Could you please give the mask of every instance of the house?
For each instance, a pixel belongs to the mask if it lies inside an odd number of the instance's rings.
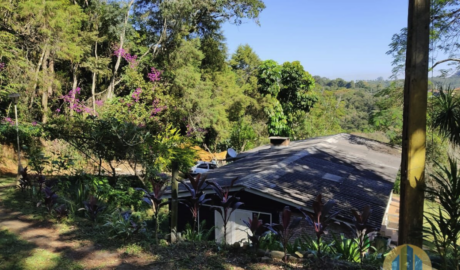
[[[244,188],[239,194],[244,205],[233,213],[227,228],[227,242],[232,243],[247,240],[247,229],[242,221],[257,213],[264,222],[279,223],[279,211],[289,205],[294,213],[299,206],[311,211],[313,202],[317,194],[322,194],[324,201],[331,199],[336,201],[336,209],[341,211],[336,220],[348,223],[352,222],[351,209],[361,210],[368,204],[374,209],[370,219],[371,226],[381,227],[384,221],[390,205],[392,190],[400,165],[400,150],[376,141],[348,134],[338,134],[336,135],[289,142],[289,138],[271,137],[271,145],[262,146],[240,154],[236,160],[209,173],[208,180],[217,182],[222,186],[228,186],[235,177],[239,179],[231,191],[236,192]],[[204,205],[199,212],[199,221],[206,220],[207,227],[215,226],[215,238],[220,241],[223,235],[221,216],[216,211]],[[191,215],[185,205],[179,208],[179,222],[178,231],[183,230],[186,223],[192,221]],[[189,193],[180,186],[179,197],[186,197]],[[211,196],[211,188],[204,191]],[[346,230],[339,226],[333,230]]]

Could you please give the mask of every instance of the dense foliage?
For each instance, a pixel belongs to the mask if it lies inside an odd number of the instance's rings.
[[[204,149],[214,152],[232,147],[238,151],[244,151],[266,142],[269,135],[278,135],[301,139],[343,132],[373,132],[382,126],[369,124],[369,115],[375,110],[380,99],[374,94],[389,86],[389,82],[379,78],[374,81],[348,81],[311,76],[298,61],[279,64],[272,60],[261,60],[249,45],[241,45],[232,55],[228,54],[221,28],[222,24],[227,22],[239,24],[246,20],[253,20],[258,24],[258,17],[266,5],[260,0],[195,1],[176,4],[160,1],[51,1],[44,6],[35,0],[2,2],[0,12],[4,18],[0,24],[0,116],[2,120],[0,140],[5,143],[14,143],[14,110],[8,93],[19,92],[19,121],[22,141],[45,134],[50,139],[62,139],[96,160],[100,171],[114,171],[111,162],[123,159],[140,166],[139,156],[133,159],[133,153],[142,153],[140,142],[152,143],[153,139],[172,130],[179,136],[191,139],[184,143],[200,144]],[[149,163],[159,158],[149,157]],[[44,123],[46,133],[40,131]],[[41,16],[29,16],[37,12]]]
[[[432,0],[430,6],[431,10],[430,22],[430,56],[431,60],[430,63],[431,69],[443,63],[447,63],[456,68],[441,69],[441,74],[445,77],[459,71],[460,65],[459,51],[460,45],[457,41],[460,33],[459,31],[460,19],[458,15],[460,11],[460,1],[456,0]],[[386,53],[393,56],[393,76],[396,77],[403,71],[404,67],[406,54],[407,28],[403,27],[399,33],[393,35],[390,45],[390,50]]]

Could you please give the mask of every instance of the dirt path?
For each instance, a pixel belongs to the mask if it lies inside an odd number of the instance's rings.
[[[72,234],[72,227],[58,226],[49,222],[42,222],[31,219],[19,212],[13,212],[3,208],[0,203],[0,239],[0,247],[3,252],[0,252],[0,269],[101,269],[158,269],[145,266],[149,262],[144,258],[140,258],[133,256],[126,256],[123,250],[103,250],[101,246],[95,245],[88,240],[74,240]],[[18,258],[20,262],[2,263],[2,259],[8,261],[8,257],[16,254],[17,245],[23,252],[26,245],[27,252],[22,257]],[[12,187],[6,186],[0,186],[0,198],[4,190]]]

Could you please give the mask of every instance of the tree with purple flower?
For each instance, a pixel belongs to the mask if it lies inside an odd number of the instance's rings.
[[[131,55],[123,48],[117,48],[114,52],[113,54],[116,56],[120,55],[129,63],[129,67],[132,69],[136,68],[138,64],[137,61],[137,55]]]
[[[16,124],[14,122],[14,120],[13,120],[9,117],[4,117],[3,121],[1,121],[5,124],[9,124],[12,125]]]
[[[135,102],[138,103],[140,99],[140,96],[142,92],[142,89],[141,88],[138,88],[131,94],[132,100],[133,98]]]
[[[152,72],[148,73],[148,77],[151,82],[155,82],[160,80],[161,78],[162,71],[160,70],[158,70],[153,67],[151,67],[151,71]]]
[[[69,109],[72,111],[79,113],[85,112],[89,114],[95,114],[95,112],[90,108],[84,105],[83,103],[84,102],[77,98],[77,95],[81,94],[81,89],[78,87],[74,89],[73,89],[67,94],[60,97],[64,102],[69,104]],[[59,113],[61,109],[57,109],[56,112]]]

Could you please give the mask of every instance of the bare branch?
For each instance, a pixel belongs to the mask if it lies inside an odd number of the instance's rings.
[[[454,11],[453,12],[444,14],[437,16],[433,16],[432,15],[431,20],[435,20],[440,19],[445,17],[449,17],[454,15],[460,12],[460,9],[458,9]]]
[[[167,36],[167,22],[165,18],[164,21],[163,30],[160,36],[160,38],[158,42],[154,45],[152,44],[148,49],[139,59],[139,60],[141,59],[148,54],[151,49],[154,48],[153,53],[154,58],[156,53],[156,52],[158,48],[161,43],[162,41],[163,43],[163,38]]]
[[[131,0],[129,4],[128,3],[127,11],[124,22],[122,34],[121,32],[120,37],[120,42],[118,50],[119,50],[116,63],[114,69],[111,79],[109,87],[107,93],[107,99],[109,99],[113,97],[115,85],[115,79],[117,75],[118,69],[120,65],[121,61],[121,51],[123,48],[124,41],[129,15],[131,8],[135,0]]]
[[[460,62],[460,59],[456,58],[447,58],[449,59],[445,59],[437,62],[429,69],[434,69],[437,65],[447,62],[453,61],[454,62]]]

